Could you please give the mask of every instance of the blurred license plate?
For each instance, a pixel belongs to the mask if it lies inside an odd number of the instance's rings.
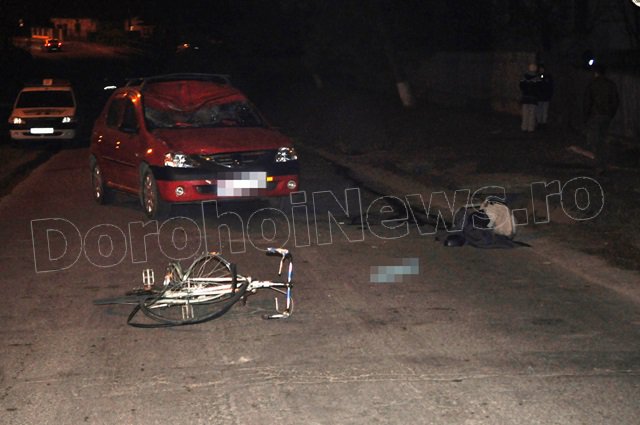
[[[260,189],[266,189],[266,172],[232,172],[228,173],[222,173],[218,176],[217,185],[217,195],[220,196],[230,197],[253,196],[257,196]]]
[[[52,128],[31,128],[30,131],[31,134],[52,134],[54,133],[54,129]]]

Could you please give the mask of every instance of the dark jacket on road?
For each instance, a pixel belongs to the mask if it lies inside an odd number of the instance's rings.
[[[586,120],[593,115],[597,115],[606,116],[612,119],[615,115],[617,111],[619,103],[619,98],[617,88],[614,82],[603,75],[599,75],[591,81],[586,90],[584,100],[584,116]]]

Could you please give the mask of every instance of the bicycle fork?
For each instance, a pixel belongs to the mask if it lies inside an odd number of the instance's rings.
[[[291,286],[287,285],[285,297],[286,301],[286,307],[281,311],[279,307],[278,297],[274,297],[275,305],[275,309],[277,313],[271,315],[267,314],[263,315],[263,319],[275,319],[288,318],[291,314],[292,309]]]
[[[275,305],[275,309],[277,313],[269,315],[263,315],[263,319],[276,319],[287,318],[291,315],[293,306],[292,293],[292,286],[291,282],[292,280],[293,266],[290,255],[287,250],[285,255],[282,257],[278,274],[281,275],[282,269],[285,259],[289,259],[287,274],[286,288],[285,295],[286,304],[285,308],[281,311],[279,307],[278,297],[274,297]]]

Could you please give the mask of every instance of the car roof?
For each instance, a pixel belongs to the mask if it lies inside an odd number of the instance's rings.
[[[67,89],[71,90],[71,85],[68,80],[49,78],[43,78],[45,79],[34,81],[30,81],[25,84],[23,90],[27,90],[32,89],[41,90],[44,88]]]
[[[126,92],[127,88],[136,90],[143,94],[147,105],[172,105],[172,107],[187,111],[195,109],[206,102],[219,101],[247,101],[246,95],[231,85],[228,76],[217,74],[190,74],[170,74],[129,80],[127,85],[120,92]]]
[[[230,76],[222,74],[192,73],[175,73],[171,74],[166,74],[147,77],[132,78],[128,79],[127,86],[137,86],[142,89],[149,84],[158,82],[181,81],[202,81],[218,83],[219,84],[231,86]]]

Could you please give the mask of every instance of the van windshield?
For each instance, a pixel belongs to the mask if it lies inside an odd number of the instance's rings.
[[[17,101],[16,106],[18,108],[29,108],[52,107],[71,108],[75,106],[73,97],[71,92],[67,90],[48,90],[46,91],[26,91],[21,93]]]

